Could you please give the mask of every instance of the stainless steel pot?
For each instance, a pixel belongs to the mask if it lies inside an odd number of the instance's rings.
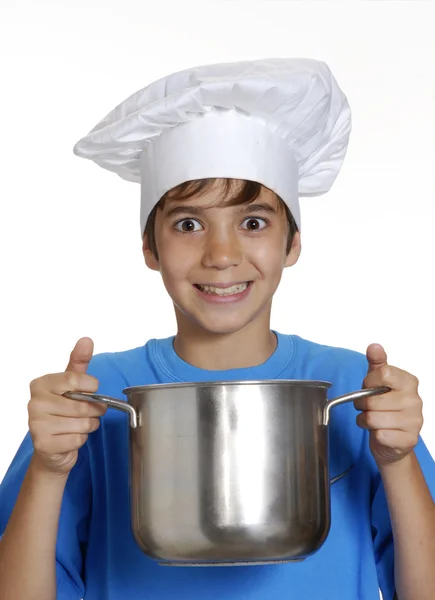
[[[327,390],[332,384],[323,381],[267,380],[153,385],[130,387],[123,390],[128,402],[95,394],[66,392],[64,396],[77,400],[101,402],[128,413],[130,418],[130,477],[131,527],[136,542],[145,554],[166,565],[190,565],[261,564],[302,560],[319,549],[327,537],[330,526],[330,487],[328,459],[328,425],[331,408],[338,404],[389,391],[388,387],[361,390],[327,401]]]

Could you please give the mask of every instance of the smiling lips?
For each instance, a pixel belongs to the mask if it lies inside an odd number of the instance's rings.
[[[227,300],[233,300],[240,299],[245,296],[250,287],[251,287],[252,281],[247,281],[243,282],[233,282],[222,284],[194,284],[194,286],[202,296],[212,301]]]
[[[238,294],[244,292],[248,287],[251,282],[241,282],[243,283],[225,284],[212,285],[204,284],[196,284],[196,287],[202,292],[210,295],[227,296]]]

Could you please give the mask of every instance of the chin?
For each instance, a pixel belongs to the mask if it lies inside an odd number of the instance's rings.
[[[263,321],[266,316],[264,313],[269,311],[271,302],[268,298],[262,302],[251,302],[251,306],[235,305],[224,307],[216,307],[182,306],[182,303],[174,303],[178,321],[180,326],[180,319],[186,323],[186,320],[195,329],[215,335],[223,335],[236,333],[253,324],[254,321]]]
[[[198,328],[211,334],[218,335],[232,334],[240,331],[257,319],[258,319],[258,315],[243,316],[239,314],[214,316],[214,318],[199,318],[195,316],[191,319],[196,325]]]
[[[204,331],[211,334],[218,335],[226,335],[235,333],[239,331],[245,327],[246,323],[235,324],[223,323],[222,324],[216,323],[205,324],[203,323],[198,323],[199,327]]]

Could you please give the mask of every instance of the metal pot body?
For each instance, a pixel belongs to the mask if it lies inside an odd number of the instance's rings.
[[[139,416],[139,427],[130,430],[131,490],[132,531],[137,542],[144,552],[160,561],[178,563],[283,561],[302,558],[316,551],[326,539],[330,525],[330,505],[328,459],[328,428],[321,424],[328,386],[286,383],[224,384],[134,389],[125,393]]]
[[[318,381],[267,381],[166,384],[125,388],[128,403],[95,394],[65,392],[65,396],[79,400],[102,402],[130,414],[130,475],[131,527],[135,540],[144,553],[165,565],[214,565],[261,564],[302,560],[322,547],[330,528],[330,495],[328,449],[328,422],[330,409],[335,405],[365,396],[383,393],[390,388],[363,389],[327,402],[327,391],[331,383]]]

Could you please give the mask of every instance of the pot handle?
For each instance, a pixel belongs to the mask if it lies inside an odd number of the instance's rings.
[[[137,428],[138,424],[138,417],[135,409],[129,404],[116,398],[106,396],[97,394],[78,392],[73,392],[67,391],[62,395],[73,400],[101,403],[129,414],[130,418],[130,426],[133,428]]]
[[[329,425],[330,411],[334,406],[344,403],[357,400],[358,399],[374,395],[378,395],[383,394],[390,391],[391,387],[383,386],[381,387],[364,389],[340,396],[333,399],[326,403],[323,412],[323,425],[325,426]]]

